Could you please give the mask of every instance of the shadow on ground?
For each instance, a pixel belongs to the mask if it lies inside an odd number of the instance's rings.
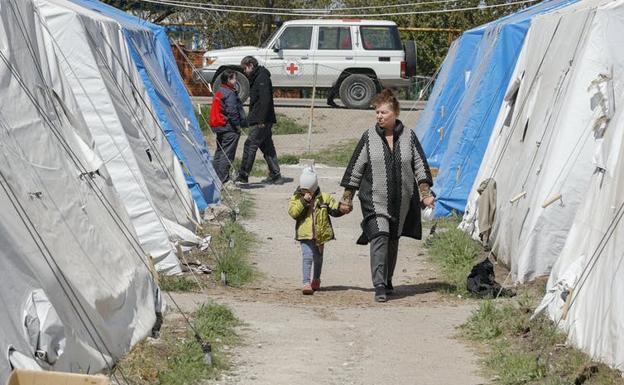
[[[387,298],[390,300],[399,299],[434,292],[446,293],[455,289],[455,286],[444,282],[433,281],[435,282],[430,282],[395,286],[393,294]],[[366,288],[354,286],[335,285],[333,286],[324,286],[321,290],[325,292],[330,292],[349,291],[349,290],[365,292],[371,292],[375,291],[372,287]]]

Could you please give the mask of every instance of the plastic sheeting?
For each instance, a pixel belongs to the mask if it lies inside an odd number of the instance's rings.
[[[441,88],[436,98],[430,100],[423,115],[426,119],[415,128],[418,135],[424,138],[424,149],[433,166],[440,168],[435,182],[437,195],[436,216],[448,216],[454,211],[463,212],[473,183],[504,97],[512,73],[532,18],[536,16],[573,3],[576,0],[552,0],[544,2],[465,33],[456,43],[457,47],[451,51],[451,58],[443,64],[451,69],[442,69],[441,74],[446,76],[437,82]]]
[[[56,94],[69,104],[70,89],[59,74],[57,58],[45,47],[40,16],[30,0],[0,0],[0,94],[5,102],[0,103],[0,158],[0,258],[4,276],[0,283],[0,383],[4,383],[11,370],[9,360],[10,352],[14,351],[14,365],[28,360],[18,358],[33,357],[34,348],[23,325],[28,298],[37,290],[45,294],[60,321],[65,338],[51,369],[76,372],[97,371],[110,366],[150,332],[155,320],[155,285],[148,267],[148,260],[135,237],[112,188],[105,165],[94,172],[70,143],[70,135],[77,135],[92,151],[94,142],[79,120],[72,121],[58,102]],[[57,326],[45,329],[48,334],[43,341],[59,341],[53,330],[62,330]]]
[[[219,180],[212,166],[212,158],[200,129],[189,97],[180,75],[164,28],[147,22],[95,0],[70,0],[76,4],[100,13],[115,20],[122,26],[131,56],[140,74],[159,120],[174,151],[182,163],[188,186],[200,210],[204,210],[208,204],[218,202],[220,198]]]

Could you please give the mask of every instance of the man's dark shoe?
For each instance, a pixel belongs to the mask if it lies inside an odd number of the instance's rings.
[[[384,284],[380,284],[376,286],[375,287],[375,294],[374,298],[376,302],[385,302],[387,301],[386,292],[386,288]]]
[[[248,177],[246,177],[242,175],[238,175],[235,181],[234,180],[235,184],[248,184]]]
[[[328,99],[327,101],[327,105],[328,105],[335,108],[339,107],[335,102],[333,99]]]
[[[261,181],[261,183],[266,184],[273,184],[280,185],[284,183],[284,181],[280,174],[275,174],[277,175],[270,175],[266,178]]]
[[[387,296],[393,295],[394,293],[394,288],[391,281],[388,281],[387,285],[385,287],[385,292]]]

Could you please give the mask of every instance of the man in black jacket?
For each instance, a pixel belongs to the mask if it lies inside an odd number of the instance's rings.
[[[258,65],[258,61],[253,56],[247,56],[242,59],[241,64],[250,81],[250,107],[248,117],[250,132],[248,137],[244,144],[243,157],[237,180],[241,183],[248,183],[248,177],[254,163],[257,150],[261,149],[269,170],[269,175],[262,183],[275,184],[283,183],[277,158],[277,154],[272,138],[272,127],[276,120],[273,98],[273,91],[269,71],[264,67]]]

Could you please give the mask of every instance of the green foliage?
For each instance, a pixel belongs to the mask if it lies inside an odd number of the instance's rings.
[[[162,276],[160,279],[160,288],[165,291],[178,292],[196,292],[201,289],[196,281],[186,277],[176,276]]]
[[[214,246],[218,253],[214,275],[215,279],[220,279],[222,272],[226,274],[227,284],[235,287],[239,287],[251,281],[255,278],[256,274],[250,262],[248,257],[252,247],[255,243],[255,239],[250,233],[246,231],[242,225],[237,222],[227,221],[222,230],[213,240]]]
[[[273,135],[277,135],[298,134],[306,133],[308,129],[306,126],[302,125],[292,118],[283,114],[277,113],[277,122],[272,128]]]
[[[194,325],[205,340],[212,341],[218,341],[227,345],[231,345],[239,341],[239,337],[235,332],[234,328],[240,325],[240,321],[236,318],[231,309],[224,305],[213,303],[208,303],[201,306],[195,313],[195,320]]]
[[[228,307],[211,302],[201,305],[198,310],[190,315],[191,322],[203,340],[210,343],[212,348],[212,367],[205,363],[203,350],[195,338],[192,330],[184,325],[164,325],[160,339],[152,342],[144,341],[138,344],[118,365],[131,383],[139,385],[187,385],[203,383],[207,380],[215,380],[219,378],[222,372],[229,369],[229,359],[227,352],[231,347],[239,344],[241,340],[234,329],[241,324]]]
[[[351,141],[346,141],[324,149],[306,155],[306,157],[314,159],[316,163],[324,164],[329,166],[340,167],[346,167],[354,151],[358,141],[356,139]]]
[[[462,337],[487,345],[484,363],[487,370],[494,378],[494,383],[508,385],[557,385],[581,383],[589,385],[624,384],[618,372],[601,365],[593,364],[588,356],[576,349],[564,346],[566,338],[549,319],[542,316],[531,319],[535,307],[542,296],[526,288],[522,288],[521,294],[515,298],[504,302],[488,300],[481,303],[479,308],[460,329]]]
[[[203,134],[206,135],[212,134],[211,128],[208,124],[208,118],[209,120],[211,106],[209,105],[202,105],[201,108],[201,112],[196,109],[194,110],[195,114],[200,126],[200,128]]]
[[[466,283],[466,279],[472,267],[477,261],[481,249],[479,245],[474,241],[464,232],[456,228],[452,228],[446,231],[437,233],[428,241],[429,254],[432,260],[440,266],[442,275],[446,282],[455,287],[454,292],[461,294],[467,294]]]
[[[290,154],[286,154],[278,156],[278,160],[279,164],[284,165],[289,165],[298,164],[300,159],[299,156]]]

